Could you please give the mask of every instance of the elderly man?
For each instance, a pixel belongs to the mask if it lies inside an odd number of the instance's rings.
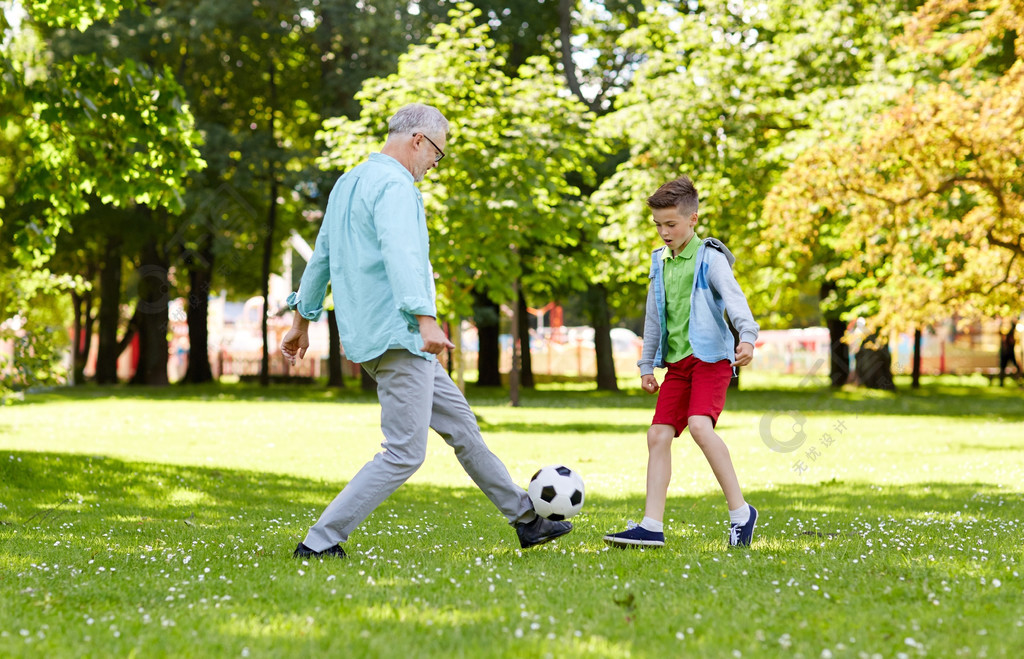
[[[420,103],[403,107],[389,120],[389,133],[384,148],[342,176],[333,188],[313,254],[302,276],[299,291],[290,295],[287,304],[296,312],[291,330],[282,338],[281,351],[293,364],[308,348],[308,323],[320,316],[327,285],[331,281],[339,333],[349,359],[358,363],[377,383],[381,407],[382,451],[366,463],[325,510],[292,555],[301,558],[346,555],[341,545],[361,522],[419,468],[425,458],[429,427],[434,429],[455,451],[458,460],[471,478],[516,529],[521,548],[536,546],[572,531],[572,524],[547,520],[535,514],[527,492],[513,482],[504,464],[486,447],[469,404],[435,357],[453,345],[437,323],[433,272],[429,259],[428,234],[421,195],[415,185],[443,159],[449,123],[438,109]]]

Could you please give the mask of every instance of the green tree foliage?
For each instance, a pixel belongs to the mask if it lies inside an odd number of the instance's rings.
[[[513,284],[527,272],[537,285],[575,280],[582,288],[585,256],[564,257],[560,252],[584,239],[588,221],[578,200],[581,191],[567,182],[568,172],[586,173],[597,147],[587,134],[593,117],[580,102],[559,92],[563,85],[546,58],[530,58],[512,78],[504,72],[505,61],[490,35],[490,27],[476,22],[481,12],[464,3],[451,12],[451,23],[437,26],[425,45],[412,47],[401,59],[395,75],[367,80],[358,97],[364,109],[356,122],[342,118],[326,122],[324,137],[328,149],[324,164],[338,170],[353,166],[375,148],[387,131],[387,119],[401,106],[416,100],[437,106],[450,120],[449,155],[423,185],[431,234],[431,257],[437,272],[440,303],[450,311],[463,315],[471,314],[473,289],[484,291],[500,302],[513,301]]]
[[[639,27],[622,34],[620,45],[645,55],[633,76],[631,89],[618,97],[615,111],[601,119],[602,134],[623,137],[631,156],[595,195],[595,203],[610,220],[601,236],[623,254],[607,275],[619,281],[643,281],[649,264],[646,256],[657,241],[643,201],[661,184],[684,173],[693,177],[702,196],[699,235],[719,236],[741,256],[735,269],[756,313],[767,326],[790,322],[799,294],[811,292],[805,282],[780,291],[774,253],[757,249],[763,200],[787,165],[804,149],[822,137],[823,119],[850,109],[854,90],[874,77],[889,78],[875,71],[875,59],[894,33],[900,3],[875,3],[869,12],[858,2],[772,2],[749,4],[715,0],[673,8],[665,4],[642,16]]]
[[[393,0],[359,3],[340,0],[295,3],[274,1],[262,3],[162,0],[122,12],[116,20],[97,22],[83,33],[60,24],[47,35],[57,58],[66,60],[101,51],[111,57],[171,68],[182,86],[205,144],[200,148],[208,167],[190,177],[181,212],[161,217],[161,223],[139,222],[139,244],[122,246],[136,269],[157,267],[177,272],[170,295],[187,295],[193,354],[188,377],[204,352],[205,301],[214,287],[246,296],[262,289],[266,296],[267,275],[278,265],[280,240],[294,227],[310,236],[336,171],[319,171],[313,160],[320,151],[313,138],[324,117],[359,114],[354,96],[365,77],[389,75],[410,43],[420,43],[444,17],[452,2],[409,2]],[[507,10],[500,2],[485,2],[476,19],[493,27],[492,33],[520,58],[545,51],[545,41],[538,36],[548,31],[556,16],[552,3],[522,2]],[[120,229],[112,226],[111,241],[120,237]]]
[[[68,218],[97,202],[119,206],[142,204],[180,210],[184,173],[201,165],[195,146],[197,137],[181,90],[166,67],[150,66],[135,60],[112,60],[93,52],[66,59],[53,58],[38,37],[63,26],[73,30],[85,29],[95,20],[110,17],[135,3],[106,2],[80,3],[71,0],[60,2],[24,2],[24,19],[16,26],[4,18],[0,59],[0,152],[17,157],[6,165],[11,175],[2,192],[0,230],[4,242],[0,322],[16,318],[4,325],[3,338],[31,343],[34,357],[52,363],[51,342],[40,339],[54,328],[39,316],[39,298],[81,282],[53,276],[44,267],[54,249],[56,236],[68,227]],[[14,367],[39,378],[45,369],[23,369],[17,361]],[[21,384],[32,384],[22,376]]]
[[[0,64],[3,68],[0,113],[7,126],[14,126],[27,155],[15,172],[15,192],[9,202],[18,202],[20,209],[5,214],[5,222],[13,225],[12,237],[19,258],[29,263],[51,252],[55,235],[65,226],[67,216],[87,209],[90,195],[112,206],[136,203],[181,209],[181,179],[186,171],[200,167],[191,116],[171,72],[162,66],[154,68],[132,60],[113,61],[91,52],[62,61],[51,58],[47,50],[6,50]],[[79,14],[71,9],[74,3],[28,3],[24,4],[28,14],[20,30],[49,30],[51,25],[71,24],[77,27],[87,23],[85,8]],[[100,16],[109,12],[114,4],[98,4]],[[17,40],[20,35],[12,34],[4,37]]]

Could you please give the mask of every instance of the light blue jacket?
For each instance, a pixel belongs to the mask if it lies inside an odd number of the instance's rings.
[[[735,258],[725,245],[715,238],[708,238],[701,241],[695,256],[695,270],[690,302],[689,340],[695,357],[709,364],[726,359],[733,361],[735,357],[734,340],[722,313],[727,311],[732,324],[738,330],[740,342],[755,344],[760,327],[754,319],[745,297],[732,272],[732,268]],[[663,329],[666,325],[666,299],[664,279],[664,246],[652,251],[642,356],[638,363],[642,375],[652,374],[655,367],[665,368],[664,357],[668,349],[668,332]]]
[[[436,316],[434,279],[429,259],[429,241],[422,198],[411,174],[401,163],[387,155],[374,153],[365,161],[343,175],[332,189],[313,253],[303,273],[299,289],[288,297],[288,305],[309,320],[317,320],[322,313],[327,284],[330,280],[341,342],[348,360],[360,363],[374,359],[389,349],[402,348],[427,359],[435,359],[434,355],[419,351],[423,344],[416,315]]]

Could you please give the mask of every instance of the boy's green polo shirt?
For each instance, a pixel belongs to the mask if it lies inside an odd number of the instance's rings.
[[[701,241],[695,234],[678,255],[672,258],[670,248],[664,251],[663,266],[666,302],[666,320],[668,339],[668,349],[664,359],[666,363],[675,363],[692,354],[692,349],[689,337],[690,309],[690,300],[695,272],[695,256]]]

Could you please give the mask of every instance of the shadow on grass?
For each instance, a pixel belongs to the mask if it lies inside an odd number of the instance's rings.
[[[205,529],[214,536],[251,533],[254,525],[290,528],[297,542],[345,482],[326,482],[275,473],[134,462],[105,457],[75,454],[4,451],[0,455],[0,537],[11,527],[58,530],[66,519],[103,524],[173,524]],[[951,515],[1014,519],[1024,513],[1023,494],[990,484],[933,482],[888,486],[836,480],[812,484],[789,484],[768,490],[747,492],[747,498],[775,520],[829,516],[833,519],[882,518],[904,519]],[[493,533],[504,534],[506,540],[514,539],[503,519],[478,489],[471,487],[442,487],[419,483],[404,485],[367,520],[366,528],[382,529],[389,525],[431,527],[442,537],[459,537],[468,520],[495,519]],[[582,520],[593,522],[595,529],[577,528],[599,544],[606,529],[621,523],[623,514],[635,515],[644,507],[641,493],[624,498],[610,498],[589,490]],[[723,513],[720,493],[669,498],[666,515],[687,523],[719,524]],[[353,540],[366,531],[358,530]]]
[[[726,411],[828,413],[842,412],[863,414],[939,416],[957,418],[998,418],[1006,420],[1024,420],[1024,390],[1012,388],[961,386],[940,382],[926,385],[917,390],[903,388],[894,393],[848,387],[835,391],[828,387],[780,388],[776,389],[754,388],[729,391]],[[341,403],[376,404],[376,394],[361,391],[352,382],[348,387],[339,389],[313,385],[294,386],[276,385],[264,388],[253,384],[210,384],[200,385],[173,385],[165,387],[93,386],[54,389],[31,395],[14,405],[32,405],[60,401],[86,401],[108,399],[212,401],[291,401],[307,403]],[[655,398],[637,389],[615,392],[593,391],[552,391],[522,390],[520,405],[525,408],[575,409],[596,408],[654,410]],[[505,406],[509,404],[506,390],[469,385],[466,396],[472,406]],[[636,431],[633,425],[582,424],[579,428],[567,426],[564,432],[593,432]],[[518,430],[532,432],[534,428],[527,424]]]
[[[644,435],[650,424],[581,423],[533,423],[513,422],[489,423],[485,420],[478,418],[480,428],[484,432],[528,433],[549,435],[554,434],[619,433]]]
[[[55,387],[25,396],[23,400],[14,402],[15,406],[64,401],[83,401],[111,399],[159,401],[163,400],[186,401],[285,401],[330,403],[335,402],[376,402],[376,394],[372,392],[363,392],[355,383],[343,388],[326,387],[319,384],[289,385],[276,384],[266,387],[248,383],[220,383],[213,382],[202,384],[175,384],[164,386],[102,385],[88,384],[72,387]]]

